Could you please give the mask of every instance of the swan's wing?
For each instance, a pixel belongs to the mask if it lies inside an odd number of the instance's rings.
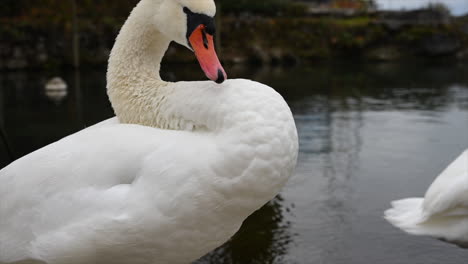
[[[31,243],[40,241],[41,246],[53,240],[47,235],[60,236],[62,230],[78,230],[77,233],[84,233],[84,229],[95,226],[108,226],[116,220],[118,225],[125,217],[122,207],[128,200],[128,194],[132,185],[144,170],[150,171],[157,187],[158,180],[165,181],[158,170],[162,162],[171,162],[171,154],[178,151],[160,152],[173,149],[183,150],[187,141],[194,142],[189,133],[161,130],[143,126],[118,124],[114,121],[91,127],[43,148],[20,159],[0,171],[0,262],[6,259],[14,259],[26,256],[31,257],[27,251]],[[147,158],[163,156],[165,160],[149,159]],[[191,145],[196,152],[198,145]],[[64,232],[64,240],[69,232]],[[158,192],[156,187],[151,191]]]
[[[464,152],[444,170],[432,184],[426,193],[423,205],[424,212],[428,217],[431,216],[440,214],[449,215],[468,215],[468,149]]]
[[[98,124],[56,142],[34,152],[14,162],[0,171],[0,201],[0,210],[12,206],[13,200],[26,202],[25,199],[36,200],[32,193],[40,189],[42,195],[64,191],[71,191],[89,187],[103,188],[131,182],[142,160],[149,153],[158,148],[160,141],[157,136],[160,130],[134,125],[112,124]],[[19,195],[24,199],[15,199]]]

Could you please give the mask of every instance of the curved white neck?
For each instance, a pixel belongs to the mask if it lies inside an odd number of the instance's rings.
[[[109,97],[115,112],[120,121],[124,123],[133,123],[152,126],[159,126],[153,122],[154,117],[145,117],[141,114],[151,104],[150,100],[157,99],[162,92],[161,89],[168,84],[160,79],[159,73],[161,61],[171,41],[158,31],[151,22],[159,1],[151,1],[143,0],[134,9],[122,28],[117,38],[109,59],[107,78],[107,87]]]
[[[152,16],[157,6],[156,1],[141,1],[134,9],[119,33],[109,59],[109,81],[113,81],[117,77],[121,75],[156,79],[160,80],[159,75],[160,63],[171,41],[158,31],[151,23]],[[111,74],[116,72],[117,76]],[[150,74],[148,77],[146,74]]]

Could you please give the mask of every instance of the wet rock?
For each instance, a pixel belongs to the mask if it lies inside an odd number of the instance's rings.
[[[291,66],[296,65],[300,63],[300,58],[293,54],[289,53],[288,53],[283,56],[283,64],[289,66]]]
[[[271,50],[271,59],[270,63],[273,65],[278,65],[282,63],[284,55],[282,50],[278,48],[275,48]]]
[[[38,64],[43,64],[47,62],[48,58],[47,48],[46,47],[44,38],[40,38],[36,47],[36,60]]]
[[[436,34],[424,39],[422,42],[422,50],[427,54],[432,56],[455,55],[461,46],[460,40],[450,35],[444,34]]]
[[[468,48],[466,49],[464,49],[458,52],[456,56],[458,58],[456,59],[468,61]]]
[[[256,44],[252,46],[251,47],[249,51],[249,61],[250,63],[264,65],[269,64],[271,60],[270,56],[267,51],[257,44]]]
[[[18,69],[23,69],[27,67],[28,66],[28,62],[27,61],[26,56],[22,48],[18,47],[17,47],[13,49],[12,56],[7,60],[6,64],[6,68],[9,69],[15,70]]]
[[[8,55],[11,54],[11,50],[10,45],[9,45],[6,43],[0,43],[0,56],[3,57]]]
[[[426,26],[447,25],[451,22],[451,18],[450,13],[445,10],[437,8],[428,8],[424,9],[409,11],[388,11],[380,12],[378,16],[378,23],[385,25],[388,29],[397,30],[405,26],[423,25]]]
[[[468,35],[468,22],[467,22],[462,25],[461,26],[461,30],[463,33]]]
[[[239,56],[239,55],[237,56],[233,56],[230,60],[232,63],[237,64],[242,64],[246,62],[247,62],[247,58],[243,56]]]
[[[389,46],[383,46],[385,47],[380,47],[369,50],[365,55],[366,58],[370,60],[379,61],[393,61],[397,60],[401,58],[401,54],[398,48],[397,47]]]

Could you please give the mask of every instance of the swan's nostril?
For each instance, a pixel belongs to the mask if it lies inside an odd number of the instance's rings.
[[[220,69],[218,69],[218,77],[216,81],[215,82],[219,84],[223,83],[225,80],[225,78],[222,70]]]
[[[207,49],[208,51],[209,47],[209,43],[208,39],[206,35],[207,34],[204,28],[202,31],[203,44],[206,50]]]

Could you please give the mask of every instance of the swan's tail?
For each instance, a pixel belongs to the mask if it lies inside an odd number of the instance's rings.
[[[392,202],[392,208],[385,211],[384,218],[393,225],[399,228],[408,233],[418,235],[424,235],[424,233],[421,229],[421,224],[427,220],[427,217],[424,215],[422,206],[424,201],[423,198],[409,198]]]
[[[455,210],[449,213],[442,215],[431,216],[424,212],[423,207],[424,198],[410,198],[392,202],[392,208],[385,211],[384,218],[393,225],[412,235],[420,235],[431,236],[441,240],[459,245],[461,247],[468,247],[468,237],[463,236],[468,231],[468,227],[466,223],[468,217],[466,210]]]

